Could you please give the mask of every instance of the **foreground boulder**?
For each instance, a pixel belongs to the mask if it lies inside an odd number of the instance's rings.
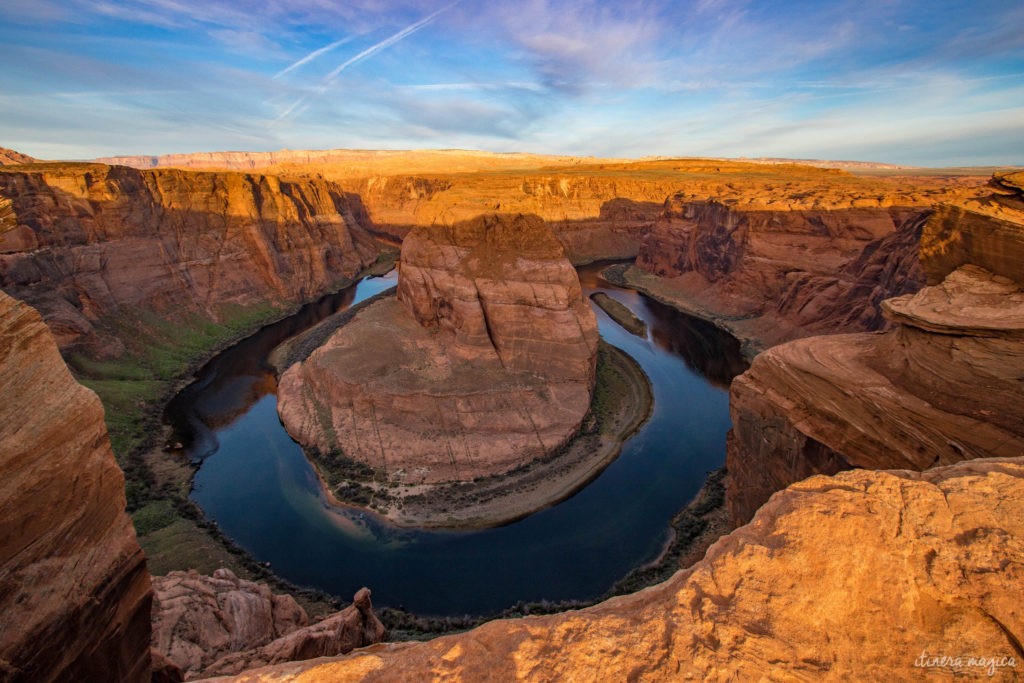
[[[175,572],[154,579],[153,649],[190,678],[200,675],[235,674],[245,669],[270,664],[346,653],[356,648],[380,642],[386,631],[372,610],[369,589],[360,589],[352,605],[312,625],[302,607],[289,595],[275,594],[265,585],[239,579],[228,569],[219,569],[210,577],[191,572]]]
[[[403,243],[397,298],[387,298],[365,308],[305,360],[286,371],[280,380],[278,410],[285,427],[297,441],[324,454],[339,453],[383,473],[390,481],[404,483],[458,482],[505,472],[555,451],[576,433],[587,412],[594,385],[598,336],[595,315],[583,298],[577,274],[547,227],[535,216],[486,216],[452,226],[414,230]]]
[[[75,382],[60,356],[52,335],[33,309],[0,291],[0,473],[0,679],[7,681],[148,681],[151,589],[143,554],[125,510],[124,479],[110,448],[101,403],[94,393]]]
[[[571,681],[882,680],[915,680],[926,675],[958,673],[984,677],[990,670],[1003,676],[1019,676],[1023,665],[1024,612],[1014,588],[1024,579],[1024,458],[976,460],[921,473],[856,471],[810,478],[774,496],[749,524],[718,540],[702,561],[660,585],[583,610],[550,616],[493,621],[469,632],[422,643],[380,645],[347,657],[252,670],[230,681],[471,681],[490,680]]]

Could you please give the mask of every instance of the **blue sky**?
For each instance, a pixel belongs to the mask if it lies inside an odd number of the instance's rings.
[[[1021,0],[927,1],[871,0],[814,2],[525,0],[516,1],[312,0],[0,0],[0,41],[4,46],[4,68],[0,70],[0,144],[42,158],[86,158],[114,154],[156,154],[214,150],[463,148],[606,156],[773,156],[867,160],[924,165],[1024,164],[1024,4]]]

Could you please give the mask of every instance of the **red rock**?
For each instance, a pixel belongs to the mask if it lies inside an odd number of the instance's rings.
[[[663,215],[643,240],[636,266],[665,280],[664,289],[671,296],[728,321],[739,336],[749,336],[766,346],[811,334],[883,329],[887,326],[877,307],[881,299],[918,290],[924,280],[916,261],[917,242],[926,213],[923,209],[879,205],[859,208],[838,202],[835,208],[808,209],[782,203],[774,209],[702,199],[682,191],[666,200]]]
[[[396,483],[435,483],[498,474],[552,452],[575,434],[587,412],[594,384],[598,335],[595,316],[582,295],[578,277],[545,224],[534,216],[490,216],[446,228],[414,230],[403,245],[397,300],[381,301],[362,311],[305,360],[281,375],[278,410],[287,429],[299,442],[327,453],[339,451],[382,472]]]
[[[14,681],[148,681],[151,587],[144,557],[125,509],[124,479],[110,448],[101,403],[94,393],[75,382],[59,354],[52,336],[34,309],[0,292],[0,445],[0,629],[0,679]]]
[[[773,492],[814,473],[831,473],[852,467],[873,469],[904,468],[917,470],[967,459],[1018,455],[1024,451],[1024,291],[1006,275],[1024,255],[1024,212],[1012,214],[1000,208],[998,216],[956,207],[940,207],[927,223],[921,245],[922,268],[932,277],[945,274],[942,283],[882,302],[883,312],[897,327],[882,335],[843,335],[809,338],[777,346],[757,357],[750,369],[731,384],[730,404],[733,426],[728,443],[727,465],[730,475],[728,502],[735,521],[744,522]],[[996,275],[974,263],[1004,269]],[[955,271],[946,272],[957,260],[963,261]]]
[[[368,589],[362,589],[356,594],[353,605],[309,626],[306,613],[290,595],[273,593],[266,585],[239,579],[227,569],[219,569],[210,577],[191,572],[175,572],[154,579],[153,645],[155,650],[189,677],[237,673],[249,667],[346,653],[353,649],[382,641],[385,629],[373,612]]]
[[[947,669],[919,667],[921,655],[990,657],[1004,666],[996,670],[1002,677],[1017,678],[1024,664],[1019,644],[1024,636],[1024,614],[1015,588],[1024,578],[1024,458],[971,461],[922,473],[858,471],[814,477],[781,491],[760,509],[751,523],[714,543],[703,560],[663,584],[582,610],[547,616],[493,621],[471,631],[425,642],[379,645],[341,658],[282,665],[248,671],[228,680],[243,683],[279,681],[479,681],[483,680],[580,681],[912,680],[952,673]],[[985,678],[988,662],[962,670],[964,674]]]
[[[320,180],[288,181],[269,176],[234,173],[202,173],[168,170],[150,171],[86,164],[44,165],[35,170],[0,172],[0,197],[9,203],[8,230],[0,232],[0,287],[38,308],[63,348],[82,343],[115,355],[123,345],[109,333],[110,324],[143,310],[171,320],[182,320],[191,314],[218,321],[228,306],[272,303],[284,307],[325,294],[374,260],[377,248],[360,224],[360,208],[337,186]]]

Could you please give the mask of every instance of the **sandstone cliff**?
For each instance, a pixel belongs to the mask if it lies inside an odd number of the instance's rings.
[[[120,355],[125,334],[116,328],[124,317],[148,310],[160,318],[182,322],[190,316],[219,321],[231,308],[266,304],[289,305],[324,294],[374,260],[376,248],[360,223],[366,222],[359,205],[334,184],[315,180],[292,182],[271,176],[162,170],[149,172],[93,164],[43,164],[24,170],[0,172],[0,196],[9,206],[0,228],[0,288],[38,308],[62,346],[83,345],[98,355]]]
[[[282,374],[277,411],[295,439],[325,454],[340,452],[400,483],[435,483],[498,474],[552,452],[574,435],[588,410],[594,383],[598,335],[595,316],[584,300],[577,275],[543,221],[531,216],[486,216],[444,228],[414,230],[403,245],[397,298],[378,302],[360,312],[306,360]]]
[[[813,473],[829,473],[852,467],[879,469],[895,467],[917,469],[987,456],[1016,456],[1024,451],[1024,293],[1020,288],[1024,259],[1024,213],[992,200],[971,205],[939,207],[925,225],[920,245],[923,270],[936,285],[882,302],[883,312],[897,327],[882,335],[845,335],[806,339],[775,347],[757,358],[748,372],[734,380],[731,393],[732,432],[728,444],[729,504],[735,520],[743,522],[775,491]]]
[[[770,209],[702,199],[682,191],[667,199],[663,214],[638,251],[637,267],[662,279],[657,285],[662,296],[714,318],[758,349],[809,334],[885,329],[887,325],[878,307],[882,299],[918,290],[925,281],[917,260],[918,241],[928,212],[922,207],[890,205],[894,198],[875,199],[870,206],[857,199],[848,206],[821,201],[821,209],[783,205]]]
[[[0,292],[0,485],[0,655],[0,679],[7,681],[145,681],[149,679],[150,583],[143,556],[125,509],[124,479],[115,462],[103,419],[103,410],[95,394],[75,382],[61,358],[53,338],[34,309]]]
[[[246,669],[275,663],[341,654],[383,640],[385,629],[373,612],[368,590],[364,588],[356,594],[353,605],[311,625],[306,613],[291,596],[275,594],[265,585],[239,579],[227,569],[219,569],[212,576],[202,576],[194,572],[174,572],[154,579],[153,650],[178,667],[187,678],[238,673]]]
[[[752,522],[715,543],[702,561],[663,584],[580,611],[551,616],[495,621],[468,632],[423,643],[379,645],[340,659],[286,665],[245,672],[231,681],[463,681],[500,680],[561,681],[916,680],[925,675],[950,675],[951,667],[927,666],[932,658],[963,657],[959,673],[985,678],[990,668],[1004,678],[1019,676],[1024,665],[1024,616],[1014,589],[1024,577],[1024,458],[978,460],[918,473],[854,471],[831,477],[819,476],[791,486],[760,509]],[[983,658],[970,666],[967,656]]]

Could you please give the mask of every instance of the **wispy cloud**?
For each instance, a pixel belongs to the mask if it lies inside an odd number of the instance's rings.
[[[400,31],[385,39],[367,48],[353,57],[342,63],[328,74],[324,80],[325,85],[333,84],[341,73],[352,66],[401,41],[432,23],[442,14],[458,4],[460,0],[456,1],[438,10],[424,18],[406,27]]]
[[[314,90],[314,95],[323,95],[337,80],[344,71],[383,50],[401,41],[434,22],[440,16],[458,4],[462,0],[456,0],[420,20],[409,25],[392,35],[365,49],[354,56],[343,62],[325,76],[320,84]],[[310,95],[305,95],[293,102],[280,113],[274,123],[279,123],[295,113],[308,101]]]
[[[350,35],[340,39],[307,54],[303,57],[291,64],[274,75],[275,79],[279,78],[331,51],[350,42],[355,39],[356,35]]]

